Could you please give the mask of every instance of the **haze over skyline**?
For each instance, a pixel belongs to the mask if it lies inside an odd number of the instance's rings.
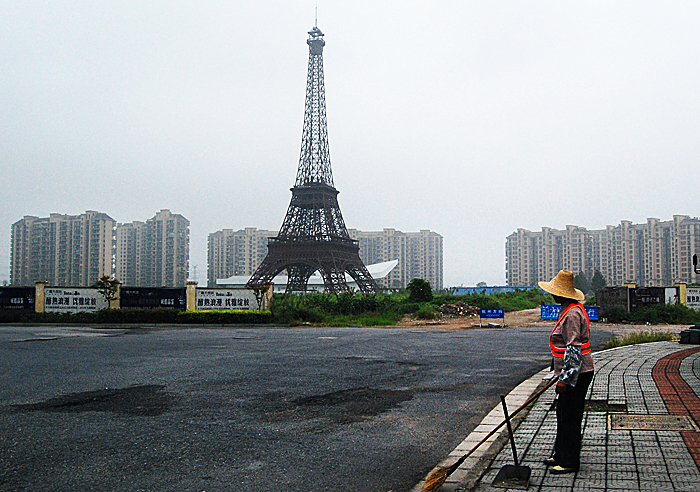
[[[697,195],[700,185],[700,6],[695,2],[580,2],[423,2],[362,1],[350,3],[318,2],[318,27],[325,33],[324,65],[330,151],[334,179],[346,226],[362,230],[432,230],[444,236],[444,285],[505,284],[504,239],[519,227],[538,231],[544,226],[562,229],[569,223],[596,230],[627,220],[644,223],[649,216],[669,221],[674,214],[698,216]],[[0,280],[8,279],[10,226],[25,215],[78,214],[90,209],[105,212],[119,222],[144,221],[163,208],[190,219],[190,272],[196,264],[200,283],[205,282],[207,234],[225,228],[279,229],[288,206],[299,160],[308,56],[307,33],[314,24],[314,1],[203,2],[48,2],[30,0],[2,4],[0,19],[0,151],[3,209],[0,215]]]

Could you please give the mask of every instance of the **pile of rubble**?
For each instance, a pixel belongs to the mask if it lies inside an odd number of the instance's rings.
[[[440,307],[442,313],[446,315],[459,316],[478,316],[480,312],[479,307],[475,306],[468,305],[460,301],[453,304],[442,304]]]

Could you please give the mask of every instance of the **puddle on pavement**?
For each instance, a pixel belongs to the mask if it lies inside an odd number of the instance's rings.
[[[365,388],[355,388],[321,395],[299,398],[293,402],[297,408],[306,418],[327,417],[338,423],[359,422],[386,412],[413,397],[413,390],[384,390]]]
[[[164,385],[144,385],[117,389],[108,389],[68,394],[49,399],[43,402],[31,404],[13,405],[12,408],[17,412],[24,413],[37,411],[71,413],[96,412],[110,412],[123,415],[134,416],[158,416],[169,410],[174,402],[174,397],[166,391]]]

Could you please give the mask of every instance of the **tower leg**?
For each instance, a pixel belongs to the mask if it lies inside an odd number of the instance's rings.
[[[296,264],[287,266],[288,278],[286,293],[304,292],[307,290],[308,280],[315,270],[308,265],[302,264]]]
[[[364,293],[378,293],[379,289],[378,285],[365,266],[361,263],[348,266],[347,269],[348,274],[354,279],[357,284],[360,291]]]

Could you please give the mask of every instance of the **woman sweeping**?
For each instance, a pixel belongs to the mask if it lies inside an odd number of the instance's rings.
[[[557,430],[553,456],[543,461],[546,465],[551,466],[550,473],[557,474],[575,473],[580,467],[580,454],[582,437],[581,428],[586,394],[594,373],[594,362],[591,354],[589,322],[587,314],[581,302],[585,299],[584,293],[574,287],[572,271],[561,270],[551,282],[537,282],[541,288],[552,295],[556,303],[561,305],[560,314],[550,337],[550,345],[553,357],[554,377],[558,379],[556,386],[558,397],[556,412],[557,418]]]

